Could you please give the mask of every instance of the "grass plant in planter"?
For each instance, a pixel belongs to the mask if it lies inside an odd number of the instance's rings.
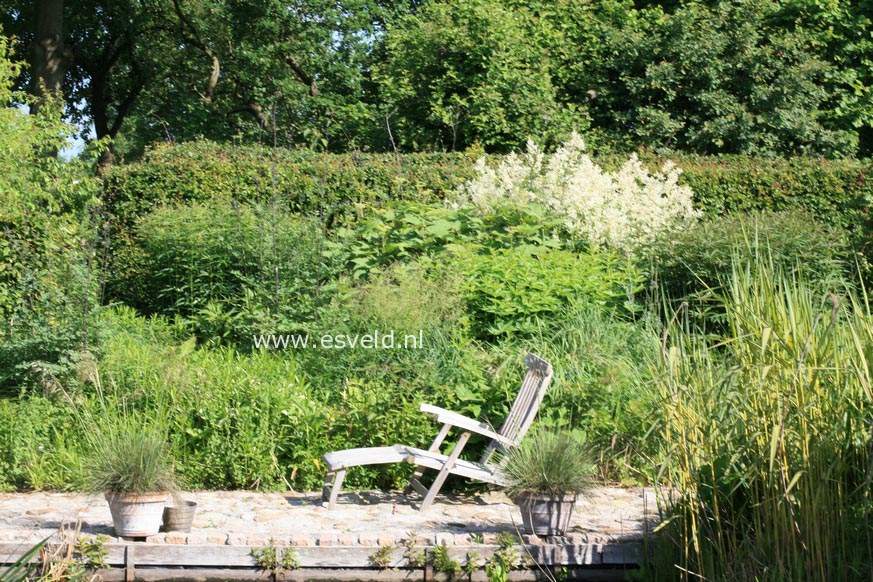
[[[91,488],[104,492],[111,511],[116,535],[123,537],[141,537],[158,534],[162,521],[163,510],[170,492],[175,491],[176,485],[171,454],[164,431],[157,425],[141,421],[135,416],[122,414],[95,424],[89,438],[92,450],[88,476]]]
[[[519,447],[510,451],[505,458],[503,468],[508,483],[507,493],[520,508],[524,525],[527,532],[542,536],[551,535],[563,535],[567,530],[577,495],[586,492],[593,485],[594,467],[589,449],[568,432],[539,429],[525,439]]]

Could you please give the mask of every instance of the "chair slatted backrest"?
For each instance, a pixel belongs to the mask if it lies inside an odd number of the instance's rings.
[[[532,354],[527,354],[525,361],[527,370],[520,389],[509,413],[502,426],[497,432],[517,446],[520,442],[530,427],[538,411],[553,375],[552,366],[544,360]],[[487,462],[496,449],[501,451],[504,447],[493,439],[486,449],[480,461],[483,463]]]

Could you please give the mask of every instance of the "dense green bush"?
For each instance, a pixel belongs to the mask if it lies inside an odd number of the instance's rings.
[[[0,398],[0,490],[20,490],[49,488],[60,489],[69,489],[79,480],[80,474],[77,469],[81,464],[84,452],[79,425],[72,410],[66,402],[52,400],[41,394],[29,394],[13,398]]]
[[[681,301],[690,301],[694,310],[697,302],[713,297],[713,293],[719,290],[737,257],[753,258],[761,252],[784,272],[802,276],[807,280],[826,288],[840,287],[857,267],[847,233],[837,225],[825,225],[814,220],[805,212],[795,210],[782,212],[769,212],[750,214],[738,213],[705,220],[667,239],[662,239],[648,249],[643,262],[651,271],[653,289],[658,297],[668,299],[677,305]]]
[[[493,151],[508,151],[523,145],[526,139],[535,137],[542,142],[553,143],[567,136],[571,131],[588,129],[590,121],[585,107],[575,95],[562,95],[555,76],[562,60],[544,46],[561,34],[566,22],[553,22],[536,6],[491,0],[439,0],[425,3],[412,13],[389,24],[384,37],[384,63],[375,70],[374,78],[379,84],[379,93],[394,118],[386,120],[393,125],[392,142],[406,151],[461,150],[478,143]]]
[[[857,152],[860,123],[852,123],[857,113],[851,106],[833,107],[841,93],[852,93],[845,80],[859,80],[856,74],[842,75],[849,61],[828,62],[820,48],[835,37],[832,27],[827,33],[815,33],[813,28],[829,29],[819,22],[827,17],[824,10],[808,19],[816,24],[791,24],[790,3],[771,0],[725,0],[714,2],[683,2],[666,11],[661,3],[651,3],[645,8],[626,15],[619,25],[604,26],[604,35],[593,44],[602,51],[586,70],[588,84],[599,92],[590,105],[597,124],[618,140],[627,140],[632,147],[640,145],[677,151],[691,151],[706,154],[729,153],[763,156],[810,154],[831,156],[852,155]],[[848,7],[836,8],[833,2],[828,8],[847,21]]]
[[[321,213],[328,219],[336,213],[348,218],[368,217],[370,205],[399,199],[427,204],[442,199],[474,175],[475,155],[461,154],[366,155],[362,154],[329,155],[251,147],[240,148],[206,142],[193,142],[184,144],[156,146],[141,162],[114,167],[105,179],[106,208],[114,221],[128,226],[157,205],[174,202],[232,197],[243,200],[279,200],[292,210],[307,213]],[[865,210],[873,196],[870,162],[805,158],[762,160],[740,156],[706,157],[681,155],[670,157],[684,171],[679,181],[694,190],[696,207],[708,215],[759,210],[783,210],[798,207],[827,222],[840,224],[858,235],[867,235],[858,228],[869,224]],[[651,170],[659,170],[666,159],[644,152],[641,156]],[[599,160],[607,169],[619,166],[618,157]]]
[[[160,207],[137,221],[132,242],[116,258],[112,272],[117,278],[109,282],[110,294],[145,313],[158,313],[170,316],[179,315],[189,320],[199,336],[221,343],[228,340],[238,341],[254,332],[291,331],[317,318],[319,305],[329,302],[337,264],[317,221],[298,218],[275,206],[262,206],[215,198],[208,202]]]
[[[831,161],[807,157],[767,160],[737,156],[713,157],[682,156],[675,159],[683,172],[683,182],[695,191],[695,203],[706,215],[717,216],[727,213],[800,209],[826,224],[836,224],[848,230],[857,237],[869,237],[870,221],[867,209],[873,198],[873,166],[869,162],[849,160]]]
[[[322,216],[331,224],[350,216],[354,217],[361,206],[392,200],[410,199],[425,202],[439,200],[472,175],[472,157],[467,154],[443,154],[385,155],[359,154],[328,155],[311,152],[250,146],[238,147],[202,141],[179,144],[158,144],[140,162],[113,167],[105,179],[105,201],[108,212],[119,225],[128,227],[140,216],[152,210],[156,205],[232,197],[242,201],[277,201],[288,210]]]
[[[481,339],[492,339],[499,336],[531,333],[537,329],[541,321],[557,317],[566,307],[577,308],[592,306],[609,312],[618,311],[628,313],[634,309],[634,293],[639,290],[643,278],[631,262],[606,252],[574,253],[562,250],[537,251],[523,248],[501,250],[491,253],[459,252],[454,259],[465,276],[465,293],[468,313],[472,320],[472,332]]]
[[[533,249],[561,248],[575,245],[567,240],[567,232],[561,220],[550,216],[540,207],[535,205],[512,207],[507,206],[489,214],[470,209],[457,210],[439,206],[403,202],[372,210],[371,216],[351,229],[345,229],[339,233],[345,244],[343,248],[349,268],[355,277],[365,277],[372,271],[397,261],[408,261],[424,256],[435,256],[445,251],[469,245],[479,248],[506,249],[521,247]]]
[[[81,160],[64,161],[54,154],[76,133],[73,127],[61,121],[62,105],[58,102],[47,100],[34,115],[26,113],[20,105],[33,102],[27,96],[11,91],[12,79],[19,71],[18,65],[9,61],[7,39],[0,36],[0,392],[14,392],[21,384],[38,380],[52,382],[54,377],[68,372],[74,353],[89,342],[91,313],[97,303],[98,276],[96,270],[97,231],[91,216],[97,209],[96,198],[99,185],[88,162]]]

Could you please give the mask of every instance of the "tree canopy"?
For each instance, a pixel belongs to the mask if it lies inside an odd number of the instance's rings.
[[[575,130],[600,147],[619,150],[645,146],[668,151],[769,155],[869,155],[873,146],[873,24],[873,1],[751,0],[636,2],[625,0],[299,0],[122,0],[38,1],[24,4],[1,0],[3,32],[16,38],[16,59],[30,62],[17,77],[17,86],[36,96],[62,95],[69,118],[111,140],[116,155],[135,156],[153,141],[185,141],[201,137],[222,141],[258,142],[331,151],[458,150],[477,144],[492,152],[517,148],[529,138],[553,144]]]

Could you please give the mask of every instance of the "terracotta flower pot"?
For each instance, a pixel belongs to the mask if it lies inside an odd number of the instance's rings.
[[[156,534],[160,531],[163,511],[168,495],[164,493],[130,493],[126,494],[112,493],[106,493],[105,496],[109,504],[116,535],[123,537],[143,537]]]
[[[521,510],[523,523],[528,533],[532,533],[540,536],[563,535],[569,527],[569,523],[576,500],[576,494],[554,495],[535,493],[523,493],[517,495],[514,500]]]

